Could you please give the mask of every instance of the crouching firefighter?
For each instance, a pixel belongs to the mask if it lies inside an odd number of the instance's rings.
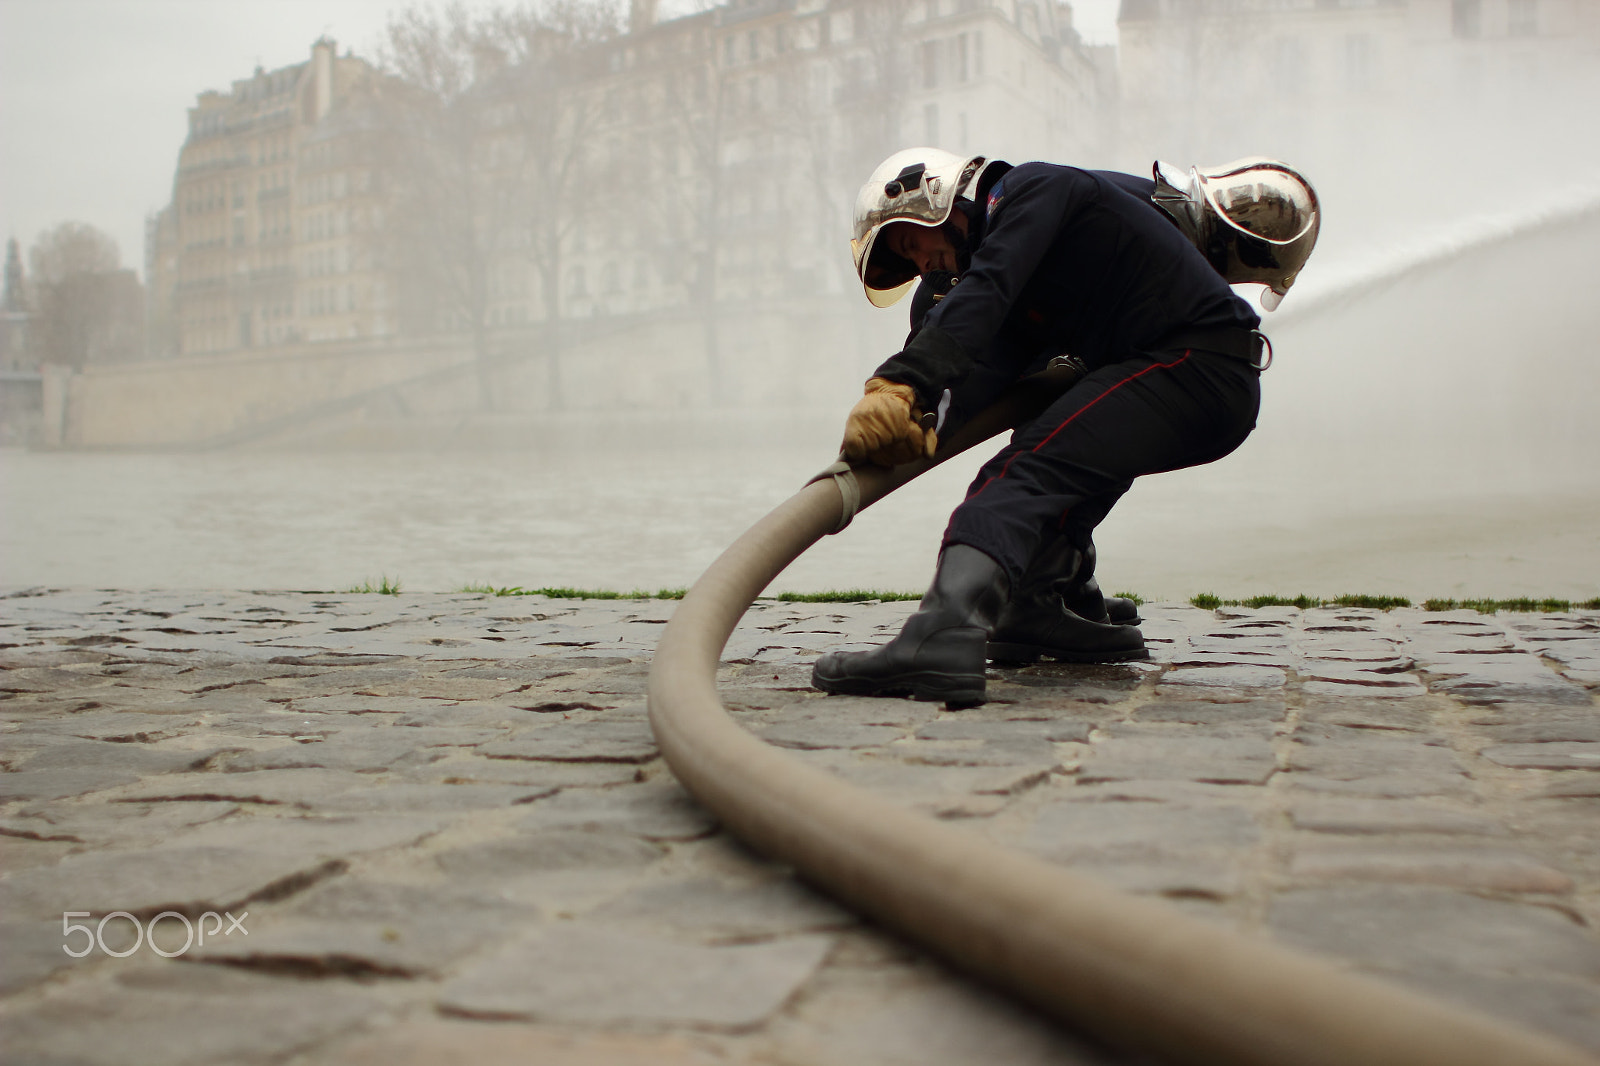
[[[1271,358],[1256,315],[1229,282],[1264,283],[1263,304],[1275,308],[1310,254],[1320,220],[1316,195],[1302,176],[1282,164],[1260,159],[1185,173],[1158,162],[1154,180],[1031,161],[1017,166],[920,147],[896,153],[877,168],[857,195],[852,246],[857,272],[872,304],[886,308],[922,281],[913,305],[913,330],[903,350],[878,367],[847,421],[842,451],[848,462],[892,466],[935,454],[939,434],[950,434],[1010,389],[1036,390],[1042,412],[1020,424],[1006,446],[983,466],[947,525],[932,584],[896,638],[871,652],[827,653],[814,665],[813,685],[831,694],[904,695],[961,706],[985,699],[985,660],[1111,662],[1147,657],[1134,602],[1101,594],[1091,533],[1138,476],[1211,462],[1236,449],[1256,425],[1260,374]]]

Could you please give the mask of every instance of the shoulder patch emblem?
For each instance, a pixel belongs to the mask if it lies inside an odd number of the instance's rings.
[[[996,183],[991,189],[986,202],[986,220],[991,218],[1004,198],[1003,184],[1003,180]]]

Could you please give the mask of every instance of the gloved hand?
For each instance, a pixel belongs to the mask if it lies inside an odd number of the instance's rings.
[[[865,394],[851,412],[847,421],[842,448],[843,457],[852,464],[867,460],[879,466],[890,467],[921,458],[933,456],[938,445],[935,430],[922,428],[917,421],[923,416],[911,386],[875,377],[866,382]]]

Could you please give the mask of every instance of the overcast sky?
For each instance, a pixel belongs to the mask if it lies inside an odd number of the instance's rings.
[[[233,80],[248,77],[258,64],[270,70],[307,59],[311,42],[324,33],[362,55],[373,55],[389,11],[409,5],[397,0],[0,0],[0,224],[27,249],[41,230],[63,220],[86,221],[112,234],[120,245],[124,263],[142,271],[143,223],[147,214],[169,201],[176,155],[185,135],[187,109],[201,90],[228,88]],[[1116,0],[1074,0],[1080,32],[1095,43],[1114,40]],[[665,0],[663,11],[686,10],[697,0]],[[469,0],[470,6],[494,6],[491,0]]]

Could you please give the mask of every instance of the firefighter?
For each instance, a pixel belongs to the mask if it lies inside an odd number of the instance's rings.
[[[1210,462],[1234,451],[1255,426],[1264,348],[1258,318],[1228,281],[1264,281],[1275,307],[1309,254],[1319,222],[1315,194],[1296,172],[1268,160],[1184,174],[1158,164],[1156,181],[1037,162],[1015,165],[924,148],[897,152],[876,169],[858,195],[852,244],[857,272],[872,304],[889,307],[922,279],[908,344],[876,370],[847,421],[842,451],[849,462],[890,466],[934,455],[939,433],[949,433],[1019,382],[1059,380],[1064,367],[1078,378],[984,465],[947,525],[932,584],[896,639],[869,652],[825,654],[814,666],[813,684],[829,693],[911,696],[961,706],[984,700],[986,660],[1116,661],[1147,656],[1133,603],[1104,598],[1094,580],[1093,530],[1138,476]]]

